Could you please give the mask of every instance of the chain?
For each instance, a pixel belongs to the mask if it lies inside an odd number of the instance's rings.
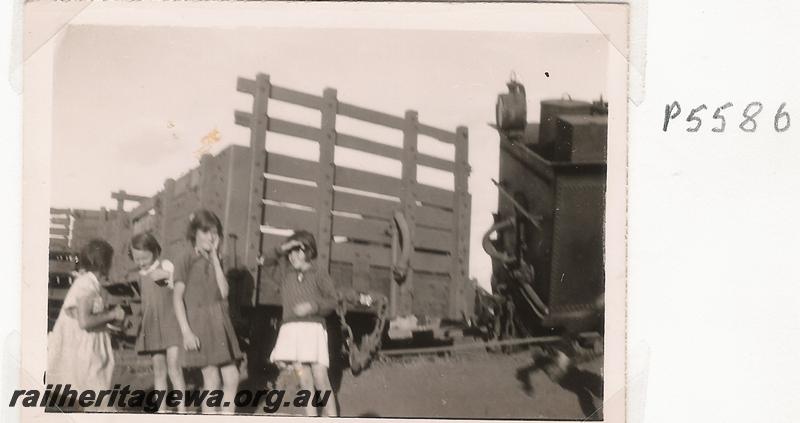
[[[360,348],[356,351],[355,355],[352,349],[350,355],[351,369],[356,375],[366,368],[377,353],[381,346],[382,337],[385,326],[388,313],[388,300],[383,296],[377,296],[375,306],[377,314],[376,322],[372,332],[365,336],[362,341]]]
[[[354,343],[352,330],[347,323],[345,318],[347,311],[347,299],[344,295],[340,295],[337,306],[337,314],[339,318],[342,332],[344,337],[344,341],[342,344],[342,354],[349,357],[350,352],[353,348]]]
[[[347,323],[345,318],[347,311],[348,298],[340,297],[337,307],[337,312],[343,332],[344,340],[342,347],[342,353],[347,356],[349,361],[351,371],[355,376],[366,369],[381,347],[381,343],[388,313],[388,299],[384,296],[371,294],[373,301],[373,306],[376,311],[376,321],[372,331],[363,337],[359,346],[355,341],[352,330]]]

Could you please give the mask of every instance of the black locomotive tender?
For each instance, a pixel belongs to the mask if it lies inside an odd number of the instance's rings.
[[[604,238],[608,105],[601,99],[593,103],[566,98],[541,101],[540,123],[528,123],[525,87],[512,79],[508,84],[508,93],[498,96],[495,127],[500,135],[499,191],[498,206],[494,226],[484,235],[483,248],[492,257],[493,271],[492,286],[495,296],[501,296],[494,331],[496,337],[521,337],[553,333],[574,336],[582,332],[603,333],[604,275]]]

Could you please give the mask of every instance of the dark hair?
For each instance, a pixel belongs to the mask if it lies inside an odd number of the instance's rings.
[[[128,250],[128,256],[133,259],[132,249],[146,251],[150,251],[153,255],[154,259],[159,257],[161,253],[161,247],[154,235],[149,232],[145,232],[136,235],[132,238]]]
[[[195,239],[197,230],[209,231],[213,228],[216,228],[221,241],[223,238],[223,230],[222,225],[218,217],[211,211],[204,209],[200,209],[190,215],[190,222],[187,231],[187,238],[194,247],[195,243]]]
[[[316,242],[314,236],[310,232],[303,230],[296,230],[287,240],[287,242],[292,241],[298,241],[304,246],[305,252],[307,259],[312,260],[317,257],[317,249]]]
[[[103,276],[107,276],[111,267],[114,251],[112,246],[107,242],[101,239],[92,239],[82,249],[79,255],[78,262],[78,268],[83,269],[89,272],[96,272]]]

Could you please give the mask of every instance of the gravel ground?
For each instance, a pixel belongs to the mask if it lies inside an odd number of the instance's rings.
[[[576,394],[554,383],[541,371],[535,371],[530,376],[532,391],[526,392],[517,376],[517,370],[530,365],[532,361],[530,353],[509,354],[480,354],[455,358],[419,359],[403,362],[378,363],[358,377],[346,374],[339,396],[342,416],[482,418],[537,419],[584,419],[595,409],[589,404],[585,413]],[[599,375],[602,364],[602,358],[579,367],[585,372]]]
[[[338,398],[342,416],[383,417],[499,418],[516,419],[560,419],[577,420],[601,418],[600,414],[592,414],[600,401],[588,393],[586,387],[600,380],[602,357],[581,365],[561,386],[553,382],[540,370],[529,373],[530,390],[526,391],[517,370],[532,365],[532,355],[529,351],[510,354],[480,352],[452,357],[418,357],[378,362],[357,377],[345,372]],[[152,372],[146,357],[139,357],[131,350],[119,350],[117,356],[114,383],[129,384],[135,389],[149,389],[152,385]],[[201,383],[197,376],[190,373],[186,377],[188,383]]]

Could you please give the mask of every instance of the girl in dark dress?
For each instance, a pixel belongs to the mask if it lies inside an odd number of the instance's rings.
[[[173,286],[172,277],[174,270],[173,264],[167,260],[160,260],[161,248],[155,237],[149,233],[143,233],[132,237],[129,255],[139,268],[139,283],[141,290],[143,313],[142,322],[136,345],[137,353],[150,355],[152,360],[155,390],[167,390],[167,375],[172,382],[174,390],[185,391],[185,382],[179,360],[180,351],[183,349],[182,336],[174,310],[173,301]],[[185,412],[185,405],[181,401],[177,408],[177,412]]]
[[[210,391],[220,389],[220,375],[223,393],[223,410],[227,413],[233,413],[235,409],[234,401],[239,381],[237,362],[242,356],[229,314],[227,298],[229,289],[219,256],[220,237],[223,232],[219,218],[212,211],[200,210],[191,215],[187,235],[192,247],[183,253],[175,263],[174,284],[174,306],[186,352],[183,366],[198,368],[202,371],[204,390]],[[214,413],[219,410],[209,408],[204,401],[202,413]]]

